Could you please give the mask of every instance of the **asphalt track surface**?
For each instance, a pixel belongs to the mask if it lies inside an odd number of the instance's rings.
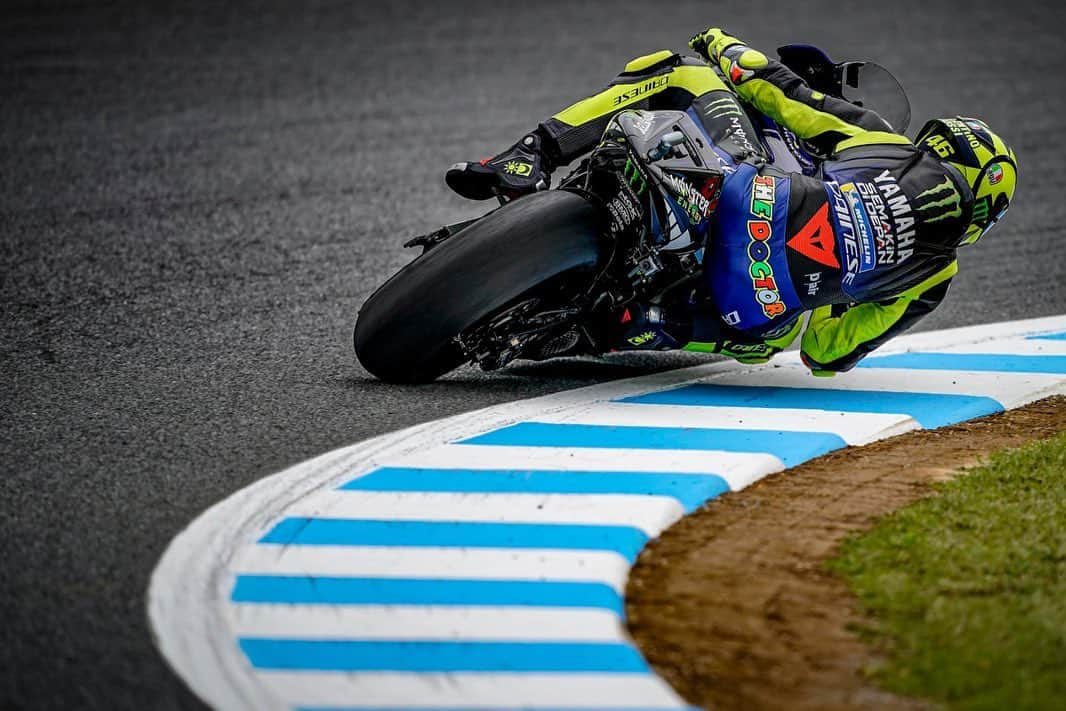
[[[544,116],[601,86],[633,56],[666,47],[680,49],[695,30],[718,23],[767,50],[792,40],[820,44],[839,58],[872,58],[893,69],[910,92],[917,126],[927,115],[981,115],[1013,143],[1020,161],[1021,194],[995,237],[962,255],[962,269],[945,304],[921,325],[924,329],[1066,313],[1061,234],[1066,220],[1064,140],[1066,44],[1060,32],[1064,10],[1028,10],[1026,4],[905,2],[883,7],[800,2],[767,17],[765,4],[571,2],[526,4],[489,2],[294,3],[79,3],[15,2],[0,10],[0,285],[3,318],[0,445],[0,708],[176,709],[200,706],[154,650],[144,614],[144,592],[152,567],[172,536],[209,505],[267,474],[319,453],[394,429],[492,404],[699,361],[699,356],[623,356],[518,366],[491,375],[467,368],[429,387],[396,387],[375,382],[355,363],[349,342],[356,312],[371,290],[413,256],[399,247],[404,238],[482,210],[448,193],[440,175],[455,160],[481,157],[507,145]]]

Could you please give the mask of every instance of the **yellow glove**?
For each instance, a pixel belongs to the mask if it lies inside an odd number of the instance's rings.
[[[741,41],[719,28],[711,28],[690,38],[689,46],[708,62],[716,63],[735,86],[752,77],[755,71],[766,67],[768,63],[766,56],[762,53],[747,46]]]
[[[712,27],[703,32],[698,33],[690,39],[689,46],[707,61],[717,63],[723,50],[732,45],[743,44],[741,40],[731,36],[724,29]]]

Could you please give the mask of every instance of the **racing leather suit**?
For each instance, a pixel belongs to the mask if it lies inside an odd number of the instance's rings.
[[[786,66],[738,43],[723,50],[720,68],[664,50],[632,61],[606,89],[557,113],[538,127],[557,165],[569,161],[596,145],[609,119],[621,109],[687,109],[729,159],[722,161],[726,176],[704,262],[710,308],[697,309],[686,350],[723,353],[745,362],[763,362],[792,343],[801,331],[803,312],[811,312],[801,342],[802,359],[817,376],[850,370],[869,352],[907,329],[941,302],[957,269],[955,253],[969,220],[974,196],[960,174],[893,131],[876,113],[813,90]],[[748,114],[737,101],[736,96],[792,132],[825,159],[816,175],[784,172],[773,166]]]

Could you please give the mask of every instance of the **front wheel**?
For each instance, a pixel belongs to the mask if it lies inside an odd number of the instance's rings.
[[[374,376],[392,383],[428,382],[461,365],[467,359],[454,340],[459,334],[490,317],[547,282],[593,274],[601,260],[601,229],[599,211],[583,197],[561,189],[532,194],[503,206],[410,263],[372,294],[360,311],[354,331],[354,349],[361,364]]]

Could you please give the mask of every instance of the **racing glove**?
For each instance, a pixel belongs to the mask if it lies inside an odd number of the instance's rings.
[[[707,61],[717,62],[722,50],[731,44],[743,44],[740,40],[731,36],[725,29],[713,27],[696,34],[689,40],[689,46]]]
[[[707,61],[718,65],[734,86],[752,77],[757,70],[766,68],[769,62],[764,54],[747,46],[740,40],[732,36],[726,31],[720,28],[710,28],[705,31],[697,34],[690,39],[689,46]]]

